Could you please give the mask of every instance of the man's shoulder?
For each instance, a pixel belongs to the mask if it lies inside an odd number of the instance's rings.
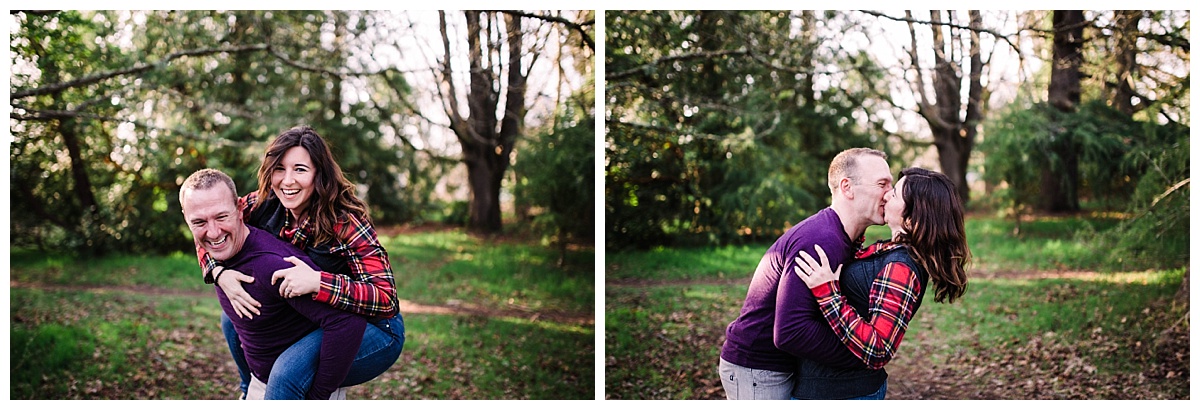
[[[838,223],[837,215],[832,208],[826,207],[801,221],[785,232],[781,239],[803,238],[835,232],[841,229]]]
[[[850,249],[851,245],[847,240],[846,235],[835,212],[830,207],[826,207],[791,228],[772,246],[788,254],[820,244],[827,253],[834,252],[840,254],[844,252],[833,247]]]

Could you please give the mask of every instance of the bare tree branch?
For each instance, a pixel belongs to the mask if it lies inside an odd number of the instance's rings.
[[[913,23],[929,25],[941,25],[959,29],[964,29],[982,33],[986,33],[1005,42],[1015,51],[1020,52],[1020,48],[1009,38],[1011,35],[1002,34],[996,31],[979,27],[964,26],[950,22],[938,22],[926,20],[920,20],[912,18],[907,12],[905,17],[900,17],[890,16],[883,13],[869,10],[858,10],[866,14],[891,20],[901,22]]]
[[[16,91],[12,93],[10,99],[16,99],[55,93],[66,89],[93,84],[109,79],[125,75],[137,75],[164,66],[173,60],[187,56],[198,56],[225,53],[236,53],[265,50],[270,47],[265,44],[235,46],[187,50],[170,54],[157,62],[146,64],[139,64],[129,68],[90,75],[74,80],[49,85],[33,89]]]
[[[585,44],[590,50],[595,51],[594,41],[584,27],[594,25],[594,19],[580,23],[576,23],[557,16],[549,16],[513,10],[491,10],[493,11],[507,14],[515,16],[537,19],[554,23],[562,24],[573,30],[577,31],[581,36]]]

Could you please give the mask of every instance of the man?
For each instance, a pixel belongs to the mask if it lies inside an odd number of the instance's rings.
[[[285,257],[293,256],[312,266],[308,257],[291,245],[266,232],[245,224],[237,205],[236,189],[232,180],[221,171],[204,169],[191,174],[180,189],[180,201],[185,219],[197,244],[227,268],[254,277],[253,281],[244,285],[246,291],[261,303],[260,314],[251,320],[237,315],[225,294],[218,289],[216,293],[225,312],[229,316],[238,332],[248,366],[256,379],[266,382],[277,357],[298,340],[319,328],[323,330],[318,367],[312,384],[306,395],[307,399],[328,399],[344,380],[358,351],[366,324],[366,319],[308,298],[281,298],[279,286],[272,284],[271,277],[275,271],[293,266]]]
[[[832,196],[832,205],[795,225],[781,236],[766,252],[755,271],[740,315],[727,327],[726,340],[721,350],[719,370],[728,399],[790,399],[797,382],[795,372],[806,359],[828,367],[862,369],[866,366],[844,346],[824,318],[814,297],[803,281],[792,274],[795,264],[794,258],[803,250],[815,255],[814,245],[819,245],[825,250],[831,266],[837,266],[849,260],[862,241],[867,226],[884,224],[885,194],[891,189],[893,180],[884,152],[866,148],[853,148],[840,153],[832,160],[828,173],[828,183]],[[849,380],[843,388],[851,394],[874,387],[857,395],[866,396],[880,386],[875,380]]]

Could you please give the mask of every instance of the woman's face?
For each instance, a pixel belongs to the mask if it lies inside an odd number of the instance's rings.
[[[897,233],[904,232],[903,216],[906,204],[903,198],[903,190],[905,187],[906,177],[903,177],[895,183],[893,189],[886,195],[887,201],[885,206],[884,217],[886,223],[893,233],[893,237]]]
[[[315,176],[310,155],[305,148],[299,146],[288,149],[284,154],[280,162],[272,172],[271,183],[272,191],[285,207],[291,212],[293,216],[299,218],[303,216],[314,189],[313,184]]]

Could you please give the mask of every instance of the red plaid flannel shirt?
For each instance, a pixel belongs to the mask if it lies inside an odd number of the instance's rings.
[[[914,309],[922,293],[921,285],[915,272],[902,263],[888,263],[875,279],[870,290],[870,320],[861,318],[842,294],[838,281],[827,282],[812,289],[826,319],[834,331],[856,356],[860,358],[871,369],[882,369],[893,357],[902,340],[908,324],[914,314]],[[892,242],[876,243],[857,253],[856,258],[861,259],[902,245]]]
[[[399,313],[393,274],[387,252],[378,239],[376,231],[370,223],[354,215],[347,215],[335,224],[336,243],[333,249],[345,256],[352,275],[350,276],[321,272],[320,287],[313,299],[338,309],[365,316],[389,318]],[[312,237],[311,226],[308,218],[297,227],[289,214],[287,222],[281,232],[271,232],[302,250],[307,248]],[[197,254],[206,282],[211,282],[211,271],[217,264],[202,247],[197,246]],[[237,200],[245,218],[249,217],[250,211],[257,199],[256,193],[251,193]]]

